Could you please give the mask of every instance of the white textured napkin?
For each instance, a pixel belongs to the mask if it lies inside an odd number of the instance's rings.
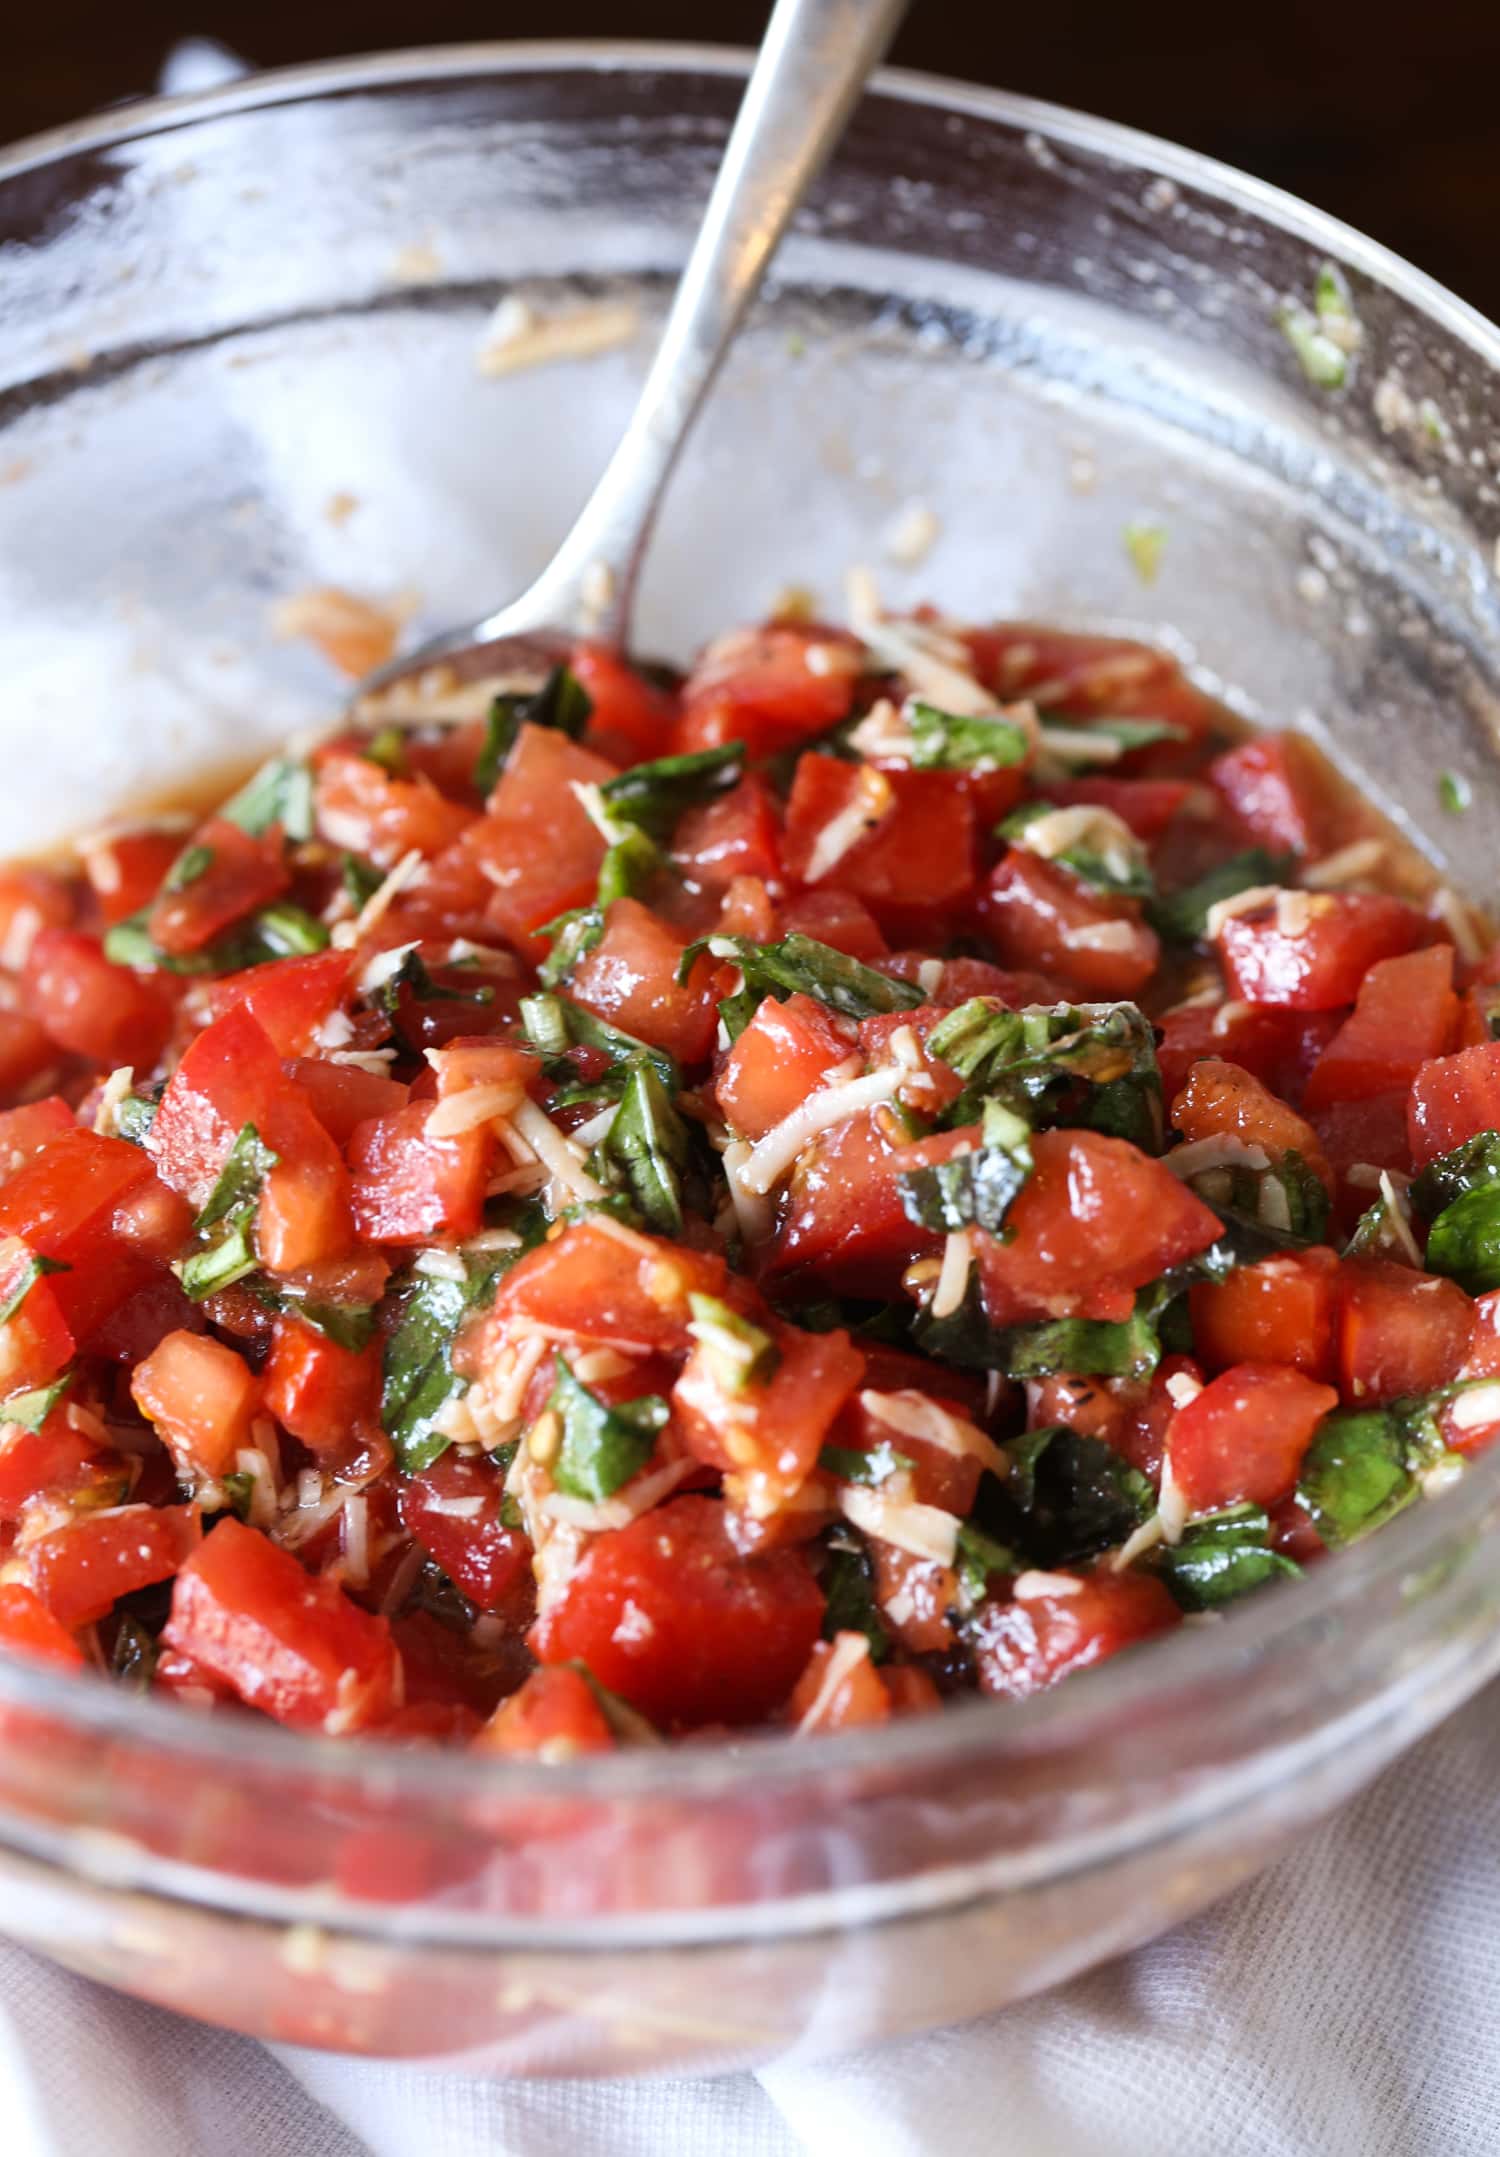
[[[1500,2149],[1500,1688],[1492,1688],[1259,1882],[1139,1953],[996,2018],[813,2066],[802,2064],[702,2082],[486,2084],[286,2048],[275,2052],[138,2005],[0,1946],[0,2146],[8,2157],[568,2157],[790,2157],[805,2151],[828,2157],[996,2157],[1196,2157],[1481,2157]]]

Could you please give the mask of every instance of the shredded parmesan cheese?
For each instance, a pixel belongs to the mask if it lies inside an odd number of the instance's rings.
[[[1176,1147],[1163,1157],[1163,1164],[1180,1180],[1186,1181],[1210,1170],[1239,1167],[1259,1172],[1271,1168],[1270,1158],[1263,1148],[1233,1136],[1217,1134]]]
[[[1108,951],[1131,951],[1136,947],[1137,931],[1132,922],[1125,920],[1110,920],[1064,929],[1062,939],[1068,948]]]
[[[1227,921],[1275,904],[1281,895],[1281,886],[1252,886],[1215,903],[1207,909],[1205,920],[1205,935],[1209,941],[1216,941]]]
[[[477,370],[486,377],[498,377],[545,364],[588,357],[628,344],[639,334],[640,308],[630,300],[601,300],[572,308],[547,316],[514,293],[503,298],[487,321],[476,355]]]
[[[1477,964],[1485,957],[1486,945],[1476,928],[1471,911],[1448,886],[1438,888],[1432,895],[1431,910],[1449,931],[1459,955],[1466,963]]]
[[[1386,845],[1378,839],[1368,838],[1352,843],[1308,866],[1302,871],[1302,882],[1305,888],[1322,891],[1336,889],[1353,881],[1374,874],[1385,860]]]
[[[1081,848],[1097,856],[1109,874],[1124,882],[1145,868],[1148,856],[1142,843],[1118,815],[1106,808],[1088,804],[1054,809],[1028,822],[1011,843],[1042,858],[1052,859]]]
[[[996,1475],[1003,1477],[1010,1467],[1005,1453],[988,1435],[972,1423],[942,1407],[939,1403],[909,1388],[886,1394],[867,1389],[859,1395],[860,1405],[871,1418],[906,1437],[924,1440],[957,1457],[974,1456]]]
[[[796,1736],[806,1735],[822,1727],[830,1715],[841,1691],[854,1672],[869,1656],[869,1641],[864,1633],[841,1631],[833,1641],[816,1695],[796,1727]]]
[[[1451,1402],[1448,1413],[1452,1424],[1459,1432],[1469,1432],[1500,1421],[1500,1381],[1495,1384],[1477,1387],[1467,1392],[1458,1394]]]
[[[493,1083],[474,1085],[439,1100],[428,1116],[424,1134],[430,1139],[452,1138],[502,1118],[510,1118],[524,1095],[524,1087],[517,1081],[509,1084]]]
[[[1397,1187],[1388,1171],[1381,1170],[1378,1187],[1385,1209],[1385,1217],[1397,1245],[1408,1263],[1419,1270],[1422,1266],[1422,1254],[1413,1233],[1411,1209],[1405,1193]]]
[[[1019,1602],[1060,1597],[1072,1597],[1082,1592],[1083,1582],[1072,1575],[1033,1569],[1024,1572],[1017,1576],[1013,1584],[1013,1598]]]
[[[931,1303],[931,1315],[935,1318],[942,1318],[950,1315],[962,1306],[966,1294],[973,1256],[972,1243],[967,1230],[952,1231],[946,1236],[941,1265]]]
[[[958,1521],[953,1515],[935,1507],[891,1497],[876,1489],[854,1484],[840,1485],[837,1499],[841,1513],[862,1532],[916,1556],[951,1567],[956,1554]]]
[[[751,1194],[764,1198],[787,1173],[806,1146],[823,1130],[894,1096],[904,1076],[899,1066],[886,1066],[865,1076],[820,1087],[757,1143],[739,1174],[739,1180]],[[730,1154],[723,1156],[727,1167]]]
[[[426,866],[422,853],[412,848],[396,863],[353,920],[338,923],[331,932],[331,943],[337,949],[352,949],[373,931],[398,896],[425,876]],[[360,844],[365,839],[361,829]]]
[[[113,1136],[117,1129],[116,1117],[120,1104],[131,1091],[133,1083],[133,1069],[127,1066],[117,1068],[111,1072],[103,1087],[93,1120],[93,1129],[98,1135]]]
[[[523,1095],[507,1127],[520,1136],[547,1169],[554,1182],[562,1186],[575,1200],[590,1201],[603,1197],[603,1187],[587,1172],[581,1150],[552,1123],[539,1106]]]

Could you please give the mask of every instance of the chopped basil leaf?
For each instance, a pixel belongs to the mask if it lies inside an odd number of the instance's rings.
[[[150,1688],[158,1655],[157,1642],[145,1626],[132,1616],[124,1615],[119,1619],[109,1662],[109,1672],[112,1678],[131,1689],[144,1693]]]
[[[1479,1184],[1445,1207],[1430,1224],[1424,1261],[1429,1272],[1452,1277],[1472,1297],[1500,1287],[1500,1182]]]
[[[1298,1577],[1301,1570],[1293,1561],[1269,1547],[1269,1518],[1258,1506],[1243,1504],[1193,1520],[1176,1546],[1162,1546],[1153,1558],[1153,1567],[1164,1579],[1181,1606],[1194,1611],[1217,1608],[1277,1577]]]
[[[592,699],[583,685],[564,664],[553,669],[539,689],[530,693],[498,695],[489,708],[486,740],[474,770],[473,782],[478,792],[487,796],[493,789],[522,726],[528,724],[556,729],[577,740],[593,711]]]
[[[572,909],[542,925],[536,933],[551,939],[551,948],[546,959],[538,969],[538,978],[545,988],[554,989],[568,979],[574,969],[601,941],[604,930],[603,911],[597,905]]]
[[[213,864],[215,856],[212,848],[201,845],[192,845],[177,857],[162,884],[163,893],[174,894],[183,890],[206,874]]]
[[[117,1136],[139,1146],[145,1145],[159,1108],[159,1101],[145,1095],[129,1093],[116,1104],[114,1112],[114,1128]]]
[[[1318,389],[1337,389],[1345,385],[1348,369],[1348,355],[1343,342],[1329,332],[1332,318],[1326,318],[1320,305],[1315,313],[1300,303],[1285,303],[1277,311],[1275,320],[1292,349],[1307,380]]]
[[[219,1478],[220,1486],[228,1502],[229,1509],[241,1521],[248,1521],[254,1493],[254,1478],[247,1474],[235,1472]]]
[[[677,981],[685,983],[697,959],[705,950],[739,967],[747,991],[784,1000],[798,991],[849,1017],[858,1018],[916,1008],[924,1001],[923,992],[915,985],[881,973],[809,937],[795,933],[778,942],[758,944],[747,938],[716,936],[688,945],[677,970]]]
[[[1500,1132],[1486,1129],[1430,1162],[1412,1182],[1409,1194],[1414,1209],[1425,1218],[1431,1218],[1470,1193],[1488,1186],[1500,1185]]]
[[[1438,776],[1437,791],[1440,804],[1445,811],[1455,816],[1463,814],[1471,807],[1473,799],[1473,789],[1469,780],[1463,775],[1452,770],[1444,769]]]
[[[624,1744],[660,1745],[663,1741],[657,1729],[647,1718],[620,1696],[601,1684],[583,1660],[573,1657],[566,1667],[571,1667],[585,1680],[613,1735]]]
[[[601,793],[611,817],[633,825],[654,840],[667,839],[685,810],[737,785],[743,770],[746,745],[740,741],[726,745],[662,758],[633,767],[602,784]]]
[[[655,1067],[641,1057],[630,1071],[616,1113],[598,1148],[604,1164],[619,1171],[635,1207],[648,1227],[661,1235],[676,1236],[683,1230],[682,1175],[688,1159],[688,1133]]]
[[[1254,887],[1280,884],[1291,872],[1295,857],[1288,855],[1275,856],[1258,847],[1235,855],[1189,886],[1158,897],[1147,906],[1148,918],[1158,934],[1171,943],[1189,944],[1203,941],[1207,935],[1207,916],[1213,905]]]
[[[1418,1494],[1420,1474],[1442,1458],[1444,1449],[1431,1398],[1402,1400],[1367,1411],[1337,1411],[1323,1420],[1302,1463],[1298,1495],[1326,1544],[1350,1543],[1384,1523]]]
[[[822,1445],[818,1458],[818,1467],[838,1480],[871,1486],[880,1484],[896,1473],[911,1470],[915,1464],[909,1457],[897,1451],[889,1441],[881,1441],[867,1451],[828,1444]]]
[[[668,1403],[658,1395],[646,1395],[610,1408],[577,1379],[564,1357],[555,1358],[555,1383],[547,1406],[562,1420],[562,1444],[551,1471],[558,1490],[587,1501],[602,1504],[644,1467],[654,1451],[656,1436],[669,1417]]]
[[[1087,846],[1071,846],[1045,858],[1054,859],[1093,889],[1117,896],[1150,897],[1155,889],[1143,850],[1120,851],[1119,858],[1109,857]],[[1006,817],[997,828],[997,835],[1024,846],[1024,834],[1029,826],[1054,813],[1054,805],[1043,799],[1026,803]]]
[[[530,1045],[538,1051],[548,1077],[568,1081],[579,1077],[567,1054],[573,1046],[595,1049],[610,1057],[613,1068],[605,1081],[565,1092],[563,1102],[621,1095],[639,1058],[649,1063],[671,1097],[680,1090],[680,1074],[674,1058],[603,1021],[559,993],[524,997],[519,1004],[519,1015]]]
[[[615,899],[635,895],[661,867],[661,856],[653,840],[643,831],[628,831],[608,849],[601,866],[595,900],[590,906],[573,909],[542,925],[536,933],[553,939],[552,949],[539,971],[539,978],[548,989],[557,987],[586,955],[597,947],[604,934],[606,910]]]
[[[285,902],[279,902],[258,911],[250,925],[250,935],[264,950],[257,955],[274,958],[315,955],[329,947],[330,931],[324,923],[301,907]]]
[[[392,776],[399,776],[405,771],[407,742],[403,729],[395,725],[387,725],[374,732],[362,745],[360,753],[364,759],[375,764]]]
[[[376,1305],[342,1304],[310,1300],[278,1283],[252,1283],[252,1292],[265,1309],[300,1320],[343,1348],[357,1352],[367,1346],[374,1337],[377,1328]]]
[[[253,1124],[246,1124],[237,1135],[210,1195],[193,1226],[200,1234],[237,1212],[254,1209],[259,1199],[265,1177],[278,1163],[279,1157],[264,1144]]]
[[[0,1402],[0,1426],[17,1425],[33,1433],[38,1433],[71,1384],[73,1373],[69,1371],[48,1385],[16,1394]]]
[[[1026,1561],[1008,1545],[998,1541],[969,1520],[960,1525],[957,1536],[957,1573],[961,1595],[970,1606],[982,1600],[987,1595],[990,1580],[997,1576],[1012,1576],[1026,1570]]]
[[[162,952],[155,944],[149,929],[149,908],[107,928],[103,941],[104,956],[112,963],[135,971],[162,971],[187,976],[207,975],[217,970],[212,953],[200,952],[178,956]]]
[[[217,813],[257,837],[275,824],[279,824],[291,842],[311,840],[314,832],[314,782],[311,767],[302,762],[278,757],[265,764]]]
[[[870,1660],[879,1664],[889,1655],[890,1639],[876,1602],[874,1569],[866,1544],[852,1530],[841,1527],[831,1532],[826,1543],[827,1560],[821,1579],[825,1600],[823,1638],[832,1639],[840,1632],[861,1632],[869,1643]]]
[[[694,1291],[688,1297],[693,1320],[690,1330],[723,1390],[738,1394],[752,1384],[764,1383],[772,1375],[781,1357],[771,1335],[719,1298]]]
[[[431,1465],[452,1441],[438,1426],[449,1403],[466,1392],[469,1382],[452,1369],[452,1343],[465,1318],[491,1300],[496,1282],[521,1253],[517,1250],[467,1260],[464,1281],[415,1272],[398,1321],[384,1349],[381,1423],[405,1472],[414,1473]]]
[[[356,912],[360,911],[385,880],[382,871],[353,852],[345,851],[340,856],[341,873],[344,889]]]
[[[1000,1099],[1035,1125],[1063,1123],[1125,1138],[1149,1153],[1160,1152],[1163,1132],[1162,1101],[1153,1027],[1136,1006],[1129,1003],[1008,1009],[985,998],[974,998],[950,1012],[928,1038],[928,1052],[951,1063],[968,1084],[945,1114],[950,1126],[973,1122],[987,1099]]]
[[[960,1310],[939,1320],[920,1312],[911,1327],[914,1341],[924,1354],[962,1367],[993,1370],[1017,1380],[1061,1374],[1143,1377],[1155,1370],[1162,1351],[1156,1323],[1162,1299],[1144,1290],[1130,1319],[1119,1323],[1080,1319],[1059,1319],[1003,1328],[989,1325],[972,1294]]]
[[[975,1150],[935,1165],[907,1171],[898,1176],[899,1197],[909,1221],[937,1232],[951,1232],[975,1226],[998,1234],[1012,1203],[1033,1171],[1029,1124],[1013,1111],[993,1099],[984,1105],[981,1145]]]
[[[67,1263],[29,1252],[16,1286],[0,1306],[0,1325],[4,1325],[21,1309],[31,1289],[37,1281],[47,1275],[71,1270]]]
[[[1043,1567],[1067,1565],[1121,1543],[1155,1511],[1156,1498],[1149,1480],[1102,1440],[1059,1426],[1029,1431],[1007,1442],[1009,1469],[1003,1488],[1006,1500],[1022,1515],[1026,1551]]]
[[[1015,767],[1025,763],[1032,749],[1029,729],[1001,715],[974,716],[948,713],[927,702],[913,698],[903,712],[912,738],[911,761],[915,768],[980,771]]]
[[[250,1239],[249,1214],[232,1222],[227,1234],[216,1244],[173,1266],[186,1294],[195,1301],[202,1301],[237,1283],[256,1270],[259,1261]]]

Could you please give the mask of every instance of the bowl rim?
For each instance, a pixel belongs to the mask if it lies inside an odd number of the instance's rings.
[[[432,1749],[363,1738],[356,1743],[296,1732],[266,1720],[220,1718],[0,1656],[0,1699],[116,1740],[134,1741],[199,1764],[310,1778],[323,1789],[377,1785],[383,1798],[452,1801],[478,1795],[627,1801],[714,1794],[752,1795],[894,1767],[904,1775],[961,1759],[1082,1747],[1169,1693],[1200,1689],[1232,1661],[1242,1666],[1398,1573],[1417,1573],[1500,1493],[1500,1448],[1468,1464],[1459,1486],[1418,1502],[1364,1543],[1298,1581],[1263,1590],[1224,1627],[1181,1626],[1152,1651],[1022,1702],[975,1698],[905,1721],[897,1750],[883,1725],[826,1735],[809,1746],[780,1731],[603,1754],[552,1764],[444,1749],[436,1776]],[[259,72],[202,92],[137,100],[0,147],[0,185],[79,154],[98,154],[194,125],[337,95],[533,73],[651,73],[743,79],[752,57],[744,48],[678,42],[597,39],[476,42],[401,49]],[[914,70],[885,67],[872,76],[870,93],[989,121],[1209,193],[1353,267],[1441,326],[1500,372],[1500,328],[1445,287],[1357,229],[1252,175],[1148,133],[1037,99]],[[1159,1838],[1173,1819],[1201,1816],[1203,1797],[1188,1790],[1120,1830],[1118,1849]],[[1256,1751],[1213,1769],[1216,1812],[1263,1780],[1263,1753]],[[1311,1762],[1324,1756],[1318,1734],[1293,1748]]]

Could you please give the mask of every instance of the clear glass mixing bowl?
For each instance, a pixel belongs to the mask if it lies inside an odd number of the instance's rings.
[[[1500,1457],[1315,1575],[1020,1707],[979,1702],[895,1731],[703,1745],[541,1768],[317,1741],[0,1665],[0,1926],[62,1960],[171,2006],[259,2034],[501,2072],[613,2073],[725,2065],[974,2015],[1131,1945],[1243,1879],[1500,1666]],[[0,159],[0,744],[0,849],[34,849],[214,761],[239,760],[323,712],[331,689],[315,658],[268,635],[272,602],[314,583],[411,597],[432,626],[482,611],[538,568],[615,440],[737,99],[741,62],[702,51],[494,46],[346,62],[110,114]],[[892,521],[913,503],[935,512],[940,536],[920,567],[881,566],[887,595],[1164,637],[1249,717],[1311,728],[1462,886],[1489,897],[1500,605],[1491,550],[1500,522],[1500,336],[1451,297],[1347,228],[1188,153],[1025,101],[891,73],[881,78],[786,252],[673,492],[644,593],[642,644],[675,653],[798,581],[835,600],[846,564],[881,559]],[[642,335],[593,359],[487,379],[474,359],[488,309],[513,289],[538,300],[620,294],[640,301]],[[1313,388],[1274,319],[1328,259],[1345,270],[1364,334],[1344,389]],[[1140,517],[1167,533],[1157,581],[1141,583],[1122,535]],[[1433,783],[1444,766],[1475,780],[1481,808],[1445,819]]]

